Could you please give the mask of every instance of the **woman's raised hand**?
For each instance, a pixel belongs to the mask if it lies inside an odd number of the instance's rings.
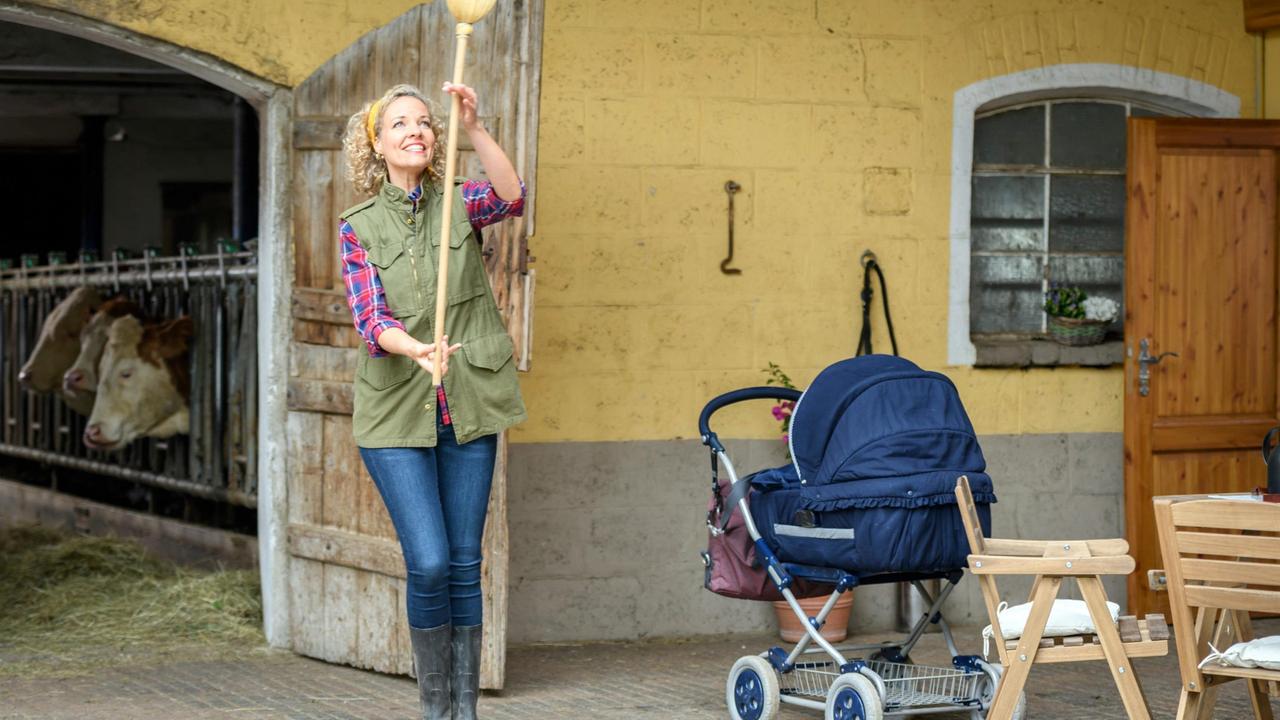
[[[433,371],[436,360],[436,343],[419,343],[408,355],[416,361],[423,369],[429,373]],[[448,345],[448,335],[442,337],[442,344],[444,348],[441,369],[442,376],[448,372],[448,358],[461,347],[461,344]]]
[[[459,118],[462,128],[469,132],[478,128],[478,99],[475,90],[471,87],[464,84],[457,84],[450,82],[445,82],[441,90],[459,96],[461,109]]]

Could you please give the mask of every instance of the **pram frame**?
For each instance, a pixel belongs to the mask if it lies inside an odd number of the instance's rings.
[[[899,642],[835,645],[822,636],[820,631],[841,594],[859,585],[877,583],[838,569],[821,578],[806,576],[836,586],[816,616],[808,617],[790,588],[793,578],[787,567],[805,567],[780,562],[759,531],[750,512],[748,492],[741,492],[736,504],[761,563],[791,610],[800,620],[805,633],[790,652],[774,647],[759,654],[781,678],[798,669],[801,656],[826,653],[841,675],[854,671],[869,680],[875,689],[883,716],[910,716],[969,710],[971,720],[982,720],[990,706],[1002,671],[979,657],[960,655],[949,624],[940,609],[963,575],[963,569],[913,578],[905,578],[924,599],[929,609],[918,618],[904,639]],[[926,707],[895,706],[888,702],[890,695],[884,679],[864,660],[849,660],[845,653],[869,650],[892,652],[886,664],[900,664],[915,646],[931,622],[938,624],[957,671],[973,679],[972,688],[982,687],[978,676],[990,679],[989,692],[949,704],[937,704]],[[732,488],[742,481],[727,451],[709,425],[711,415],[723,406],[751,399],[795,400],[802,400],[800,391],[774,387],[755,387],[729,392],[715,398],[704,407],[699,420],[702,442],[711,449],[713,492],[719,492],[719,465],[727,472]],[[823,702],[779,691],[779,702],[824,711],[831,698],[824,696]],[[948,581],[935,599],[923,586],[922,579],[944,578]],[[709,515],[707,522],[708,531],[718,535],[722,531]],[[727,508],[721,508],[720,513],[733,512]]]

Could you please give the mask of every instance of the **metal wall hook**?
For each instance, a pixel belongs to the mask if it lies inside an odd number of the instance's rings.
[[[877,258],[874,252],[869,249],[864,251],[860,257],[860,265],[865,269],[869,263],[877,262]]]
[[[734,196],[742,187],[734,181],[730,180],[725,183],[724,188],[728,196],[728,255],[720,264],[720,270],[727,275],[736,275],[741,274],[742,270],[729,267],[734,255]]]

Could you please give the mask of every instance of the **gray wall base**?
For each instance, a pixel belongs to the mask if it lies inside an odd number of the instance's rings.
[[[708,451],[696,440],[627,442],[514,444],[509,448],[509,519],[511,538],[509,641],[513,643],[630,639],[755,632],[775,627],[770,605],[722,598],[703,590],[700,552],[706,545],[705,516],[710,487]],[[999,501],[993,508],[994,536],[1032,539],[1123,537],[1122,436],[1118,433],[1095,434],[995,435],[980,438]],[[893,586],[857,588],[850,627],[857,632],[893,629],[897,598]],[[729,455],[741,472],[786,463],[781,441],[728,441]],[[967,575],[946,605],[947,618],[954,624],[984,625],[988,622],[977,583]],[[1000,582],[1001,595],[1012,605],[1026,601],[1030,578]],[[1105,581],[1110,598],[1124,606],[1124,577]],[[1064,597],[1080,597],[1073,585]]]

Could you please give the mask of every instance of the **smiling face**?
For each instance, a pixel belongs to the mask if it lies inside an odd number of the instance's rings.
[[[383,112],[374,149],[385,158],[389,173],[394,180],[397,175],[420,179],[432,162],[435,139],[430,123],[430,112],[426,104],[416,97],[402,96],[389,103]]]

